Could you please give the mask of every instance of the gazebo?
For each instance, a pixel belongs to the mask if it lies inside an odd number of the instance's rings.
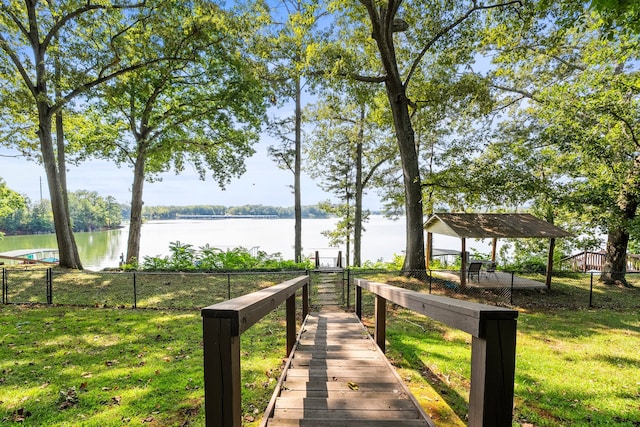
[[[489,238],[493,240],[491,260],[495,263],[497,238],[546,238],[550,239],[547,268],[546,287],[550,288],[553,265],[553,252],[555,244],[555,238],[572,236],[569,232],[529,214],[473,213],[435,213],[424,223],[424,227],[427,232],[427,268],[432,250],[432,233],[457,237],[461,239],[461,251],[462,255],[460,282],[462,287],[466,286],[467,261],[465,255],[467,238]]]

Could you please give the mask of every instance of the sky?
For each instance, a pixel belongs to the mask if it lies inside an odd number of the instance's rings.
[[[246,161],[246,173],[239,178],[235,179],[222,191],[212,179],[201,181],[193,168],[188,165],[182,174],[177,175],[173,172],[162,174],[162,181],[144,184],[143,200],[147,206],[170,205],[217,205],[234,206],[252,204],[289,207],[294,205],[294,198],[292,190],[293,175],[290,171],[280,170],[275,162],[267,156],[267,148],[274,143],[269,137],[263,136],[260,142],[254,146],[256,153]],[[133,170],[125,167],[118,168],[114,163],[104,160],[91,160],[77,167],[68,166],[68,186],[70,191],[84,190],[95,191],[102,196],[114,196],[118,202],[129,204],[131,197],[130,190],[133,178]],[[42,179],[43,198],[49,199],[46,177],[42,166],[34,162],[18,157],[9,149],[0,146],[0,178],[4,179],[9,188],[35,201],[40,199],[40,179]],[[330,194],[326,193],[307,175],[303,175],[301,194],[303,205],[312,205],[331,198]],[[374,191],[364,199],[364,207],[373,210],[379,209],[381,205]]]

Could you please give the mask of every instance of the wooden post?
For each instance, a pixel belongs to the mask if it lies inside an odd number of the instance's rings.
[[[360,319],[362,319],[362,289],[358,284],[356,281],[356,287],[355,292],[356,290],[355,303],[355,312],[356,316]]]
[[[375,327],[374,338],[378,346],[384,354],[386,348],[386,299],[376,294],[375,303]]]
[[[206,427],[240,427],[242,422],[241,403],[240,356],[240,335],[231,335],[231,318],[211,318],[203,317],[204,368],[204,382]]]
[[[497,241],[498,239],[494,237],[492,240],[492,247],[491,260],[494,264],[496,261],[497,243]]]
[[[315,267],[317,270],[320,266],[319,251],[315,251]]]
[[[483,338],[473,337],[472,342],[471,369],[471,387],[469,401],[468,427],[511,427],[512,422],[515,364],[516,319],[487,319],[480,330],[484,330]]]
[[[295,294],[286,299],[286,339],[287,343],[286,344],[287,348],[286,352],[287,356],[291,353],[295,345],[296,339],[296,329],[295,306],[296,306],[295,299]]]
[[[338,251],[338,254],[337,263],[336,267],[341,268],[342,268],[342,251]]]
[[[553,268],[553,256],[555,245],[555,238],[550,238],[548,253],[547,269],[546,274],[546,285],[547,289],[551,289],[551,283]]]

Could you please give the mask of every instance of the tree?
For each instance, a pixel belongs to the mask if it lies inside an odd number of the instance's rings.
[[[504,102],[521,111],[537,122],[542,130],[540,138],[563,155],[573,159],[563,173],[571,180],[567,187],[571,191],[564,197],[566,206],[577,212],[589,212],[591,226],[601,228],[608,233],[605,267],[600,279],[606,283],[625,283],[626,255],[631,231],[637,227],[640,198],[640,172],[639,139],[640,107],[637,39],[621,33],[613,41],[602,38],[597,16],[575,5],[565,8],[561,5],[551,5],[547,8],[535,9],[529,25],[516,24],[521,31],[505,26],[502,33],[492,33],[493,46],[499,46],[500,55],[495,59],[499,67],[494,74],[494,86],[505,94]]]
[[[313,51],[318,39],[327,38],[327,30],[319,31],[320,20],[327,14],[322,7],[322,3],[316,0],[279,0],[265,13],[269,18],[267,33],[263,39],[257,43],[257,49],[262,52],[268,64],[269,74],[266,78],[273,83],[274,97],[281,105],[287,100],[293,100],[294,106],[293,116],[272,120],[269,129],[271,134],[282,142],[277,146],[269,147],[269,154],[281,168],[292,171],[294,178],[294,197],[295,219],[294,256],[295,262],[302,262],[302,218],[301,189],[302,159],[302,99],[311,75],[308,71],[310,56],[308,52]]]
[[[112,196],[104,198],[94,191],[79,190],[74,192],[69,193],[69,209],[74,231],[94,231],[119,225],[121,221],[120,207]]]
[[[98,129],[92,129],[93,139],[90,149],[104,157],[128,164],[133,168],[133,177],[130,224],[126,258],[128,263],[134,262],[139,256],[143,201],[143,188],[145,180],[154,180],[160,172],[165,172],[173,168],[177,174],[182,171],[187,163],[191,163],[203,180],[209,172],[221,188],[233,178],[244,173],[244,159],[253,153],[252,144],[256,141],[264,111],[264,95],[261,84],[255,77],[256,64],[243,50],[243,38],[252,27],[248,18],[243,19],[207,1],[175,7],[157,12],[145,22],[145,30],[137,34],[137,41],[158,57],[172,58],[161,63],[120,76],[103,85],[93,109],[93,122],[100,124]]]
[[[407,270],[425,270],[423,219],[423,188],[419,165],[419,154],[417,150],[412,113],[415,109],[418,97],[426,93],[417,93],[410,88],[415,80],[428,80],[429,68],[438,63],[449,63],[450,69],[471,59],[475,25],[480,11],[520,4],[515,1],[486,5],[475,2],[460,2],[444,5],[438,2],[404,2],[400,0],[377,2],[370,0],[359,0],[360,4],[365,8],[371,37],[374,41],[383,75],[366,75],[356,72],[351,73],[352,77],[359,80],[384,84],[391,113],[402,165],[406,222],[406,255],[403,268]],[[352,11],[355,17],[358,11]]]
[[[13,216],[17,212],[26,208],[26,200],[18,193],[10,189],[2,178],[0,178],[0,220],[5,224],[2,228],[7,232],[6,221],[7,217]],[[0,238],[4,235],[0,230]]]
[[[363,197],[367,187],[370,187],[379,168],[395,154],[395,150],[390,150],[387,138],[388,127],[379,124],[373,118],[379,113],[372,110],[376,107],[375,99],[365,100],[364,96],[358,103],[354,93],[344,95],[328,93],[309,113],[309,120],[315,124],[312,135],[307,139],[306,152],[310,175],[314,178],[321,178],[321,189],[334,194],[340,200],[341,204],[324,203],[320,206],[328,212],[336,215],[340,218],[335,230],[326,233],[332,244],[347,243],[347,266],[349,263],[351,238],[353,234],[353,266],[361,266],[361,241],[364,223],[369,213],[363,210]]]
[[[640,33],[640,4],[634,0],[591,0],[591,8],[599,13],[604,24],[604,28],[613,39],[615,32],[622,30],[637,34]]]
[[[0,56],[2,83],[2,112],[11,115],[4,120],[9,124],[15,117],[18,126],[23,126],[17,134],[22,134],[27,123],[32,124],[30,131],[37,134],[39,145],[39,159],[45,168],[51,200],[61,267],[82,268],[72,230],[66,199],[64,148],[61,120],[57,122],[58,142],[54,145],[53,120],[64,108],[81,105],[87,92],[99,85],[122,74],[158,61],[159,58],[149,57],[131,34],[139,32],[146,19],[145,13],[155,13],[155,8],[149,3],[122,2],[118,3],[71,0],[53,3],[28,0],[24,2],[4,2],[0,8],[0,24],[4,30],[0,33]],[[136,59],[131,63],[123,60],[132,56],[125,53],[132,49],[139,49]],[[1,129],[15,136],[16,128],[8,125]],[[21,104],[17,110],[7,109],[6,104]],[[21,142],[33,144],[29,138]]]

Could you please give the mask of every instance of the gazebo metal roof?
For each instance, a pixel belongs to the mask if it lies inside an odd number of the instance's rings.
[[[464,238],[554,238],[571,236],[571,233],[545,221],[541,220],[530,214],[472,213],[435,213],[425,222],[424,228],[427,232]]]

